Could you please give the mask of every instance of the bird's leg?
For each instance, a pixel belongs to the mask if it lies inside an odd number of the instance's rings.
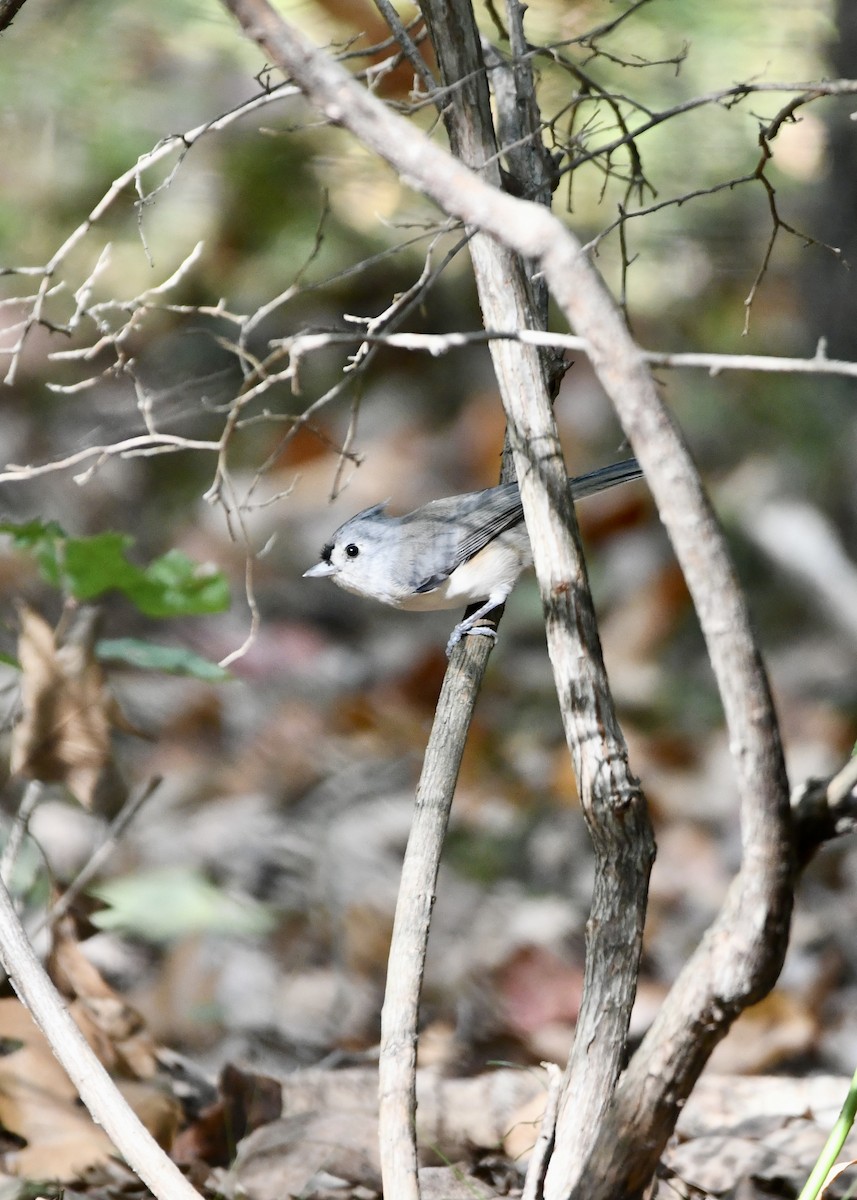
[[[476,626],[479,621],[505,601],[506,595],[492,596],[471,615],[456,625],[447,643],[446,654],[449,659],[455,645],[466,635],[481,635],[488,636],[496,640],[497,633],[495,629],[485,626]]]

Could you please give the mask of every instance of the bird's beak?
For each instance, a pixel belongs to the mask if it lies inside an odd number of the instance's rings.
[[[328,577],[336,573],[334,565],[321,561],[303,573],[303,578],[313,578]]]

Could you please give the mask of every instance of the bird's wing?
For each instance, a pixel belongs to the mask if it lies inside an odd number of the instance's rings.
[[[433,501],[401,519],[402,526],[420,522],[420,540],[419,562],[422,578],[416,592],[427,593],[442,585],[456,569],[479,553],[499,535],[520,525],[522,537],[526,538],[523,526],[523,513],[518,486],[512,483],[480,491]],[[638,478],[643,473],[634,458],[623,462],[615,463],[568,481],[572,496],[576,500],[621,483]]]
[[[460,566],[472,558],[501,533],[521,523],[524,518],[517,485],[511,484],[432,502],[402,520],[406,524],[410,519],[426,521],[436,529],[430,557],[431,569],[415,590],[421,594],[437,588]]]

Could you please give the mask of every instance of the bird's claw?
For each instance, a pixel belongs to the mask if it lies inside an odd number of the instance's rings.
[[[465,635],[478,635],[487,636],[496,642],[497,638],[497,630],[489,625],[477,624],[479,625],[468,625],[462,622],[462,625],[456,626],[449,639],[446,648],[446,655],[449,659],[454,648],[461,640]]]

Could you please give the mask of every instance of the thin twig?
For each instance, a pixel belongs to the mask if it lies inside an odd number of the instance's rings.
[[[801,868],[806,865],[825,842],[854,832],[857,827],[857,757],[852,757],[832,777],[820,779],[810,778],[794,791],[791,800],[796,850]]]
[[[12,877],[19,852],[31,817],[44,793],[44,786],[40,780],[30,780],[26,787],[0,858],[0,880],[8,889],[11,885]]]
[[[590,347],[586,339],[573,335],[524,329],[508,331],[482,329],[444,334],[388,333],[377,335],[337,331],[320,333],[314,332],[299,333],[281,342],[282,346],[299,357],[325,349],[330,345],[354,343],[357,339],[393,348],[424,352],[434,356],[440,356],[470,345],[496,341],[517,341],[527,345],[564,349],[586,354]],[[857,362],[827,358],[825,342],[822,338],[813,357],[799,358],[760,355],[654,351],[640,350],[640,358],[651,366],[674,369],[701,369],[715,377],[725,371],[739,371],[782,374],[830,375],[857,378]]]
[[[852,95],[857,93],[857,80],[842,80],[788,83],[782,82],[747,82],[716,90],[694,97],[658,112],[649,112],[646,119],[638,126],[625,134],[578,155],[560,169],[560,174],[573,171],[596,158],[607,157],[616,150],[661,124],[676,117],[710,105],[722,105],[727,108],[733,107],[752,95],[762,93],[795,92],[802,93],[798,103],[808,103],[824,96]]]
[[[129,825],[160,785],[162,781],[160,776],[154,776],[143,784],[134,789],[119,812],[111,822],[102,840],[57,900],[28,932],[32,941],[46,925],[53,924],[66,914],[71,906],[104,866],[114,852]]]
[[[557,1064],[547,1062],[542,1064],[547,1074],[547,1088],[545,1098],[545,1110],[539,1125],[538,1135],[528,1163],[521,1200],[541,1200],[549,1160],[554,1147],[559,1104],[562,1092],[563,1075]]]
[[[441,853],[462,755],[492,642],[488,637],[466,638],[456,647],[445,675],[417,789],[414,813],[403,864],[391,942],[382,1018],[379,1088],[380,1137],[386,1193],[400,1200],[417,1200],[420,1193],[417,1178],[415,1116],[416,1106],[416,1062],[419,1003],[431,915],[434,904]]]
[[[766,172],[766,168],[773,156],[769,143],[771,136],[769,130],[779,130],[784,111],[766,129],[760,132],[759,140],[761,155],[753,176],[764,188],[771,220],[771,229],[761,263],[757,271],[748,294],[744,301],[745,315],[743,333],[746,337],[749,331],[750,315],[755,297],[767,272],[778,234],[782,230],[802,240],[805,245],[820,245],[836,256],[840,256],[840,250],[799,231],[784,220],[780,214],[776,199],[776,191]],[[785,108],[791,112],[797,107],[798,101],[794,100]],[[817,96],[800,98],[804,102]]]
[[[406,58],[425,86],[427,95],[431,98],[436,90],[436,82],[432,74],[396,10],[389,0],[373,0],[381,15],[386,22]],[[441,105],[437,103],[438,111],[441,111]]]
[[[62,264],[93,227],[125,192],[128,186],[133,185],[139,189],[143,173],[170,156],[177,153],[182,158],[200,138],[225,128],[248,114],[277,101],[297,94],[297,89],[289,84],[259,95],[212,120],[185,132],[165,139],[116,179],[83,221],[66,238],[39,272],[41,281],[33,303],[17,340],[10,353],[10,363],[4,382],[9,385],[14,384],[22,351],[32,329],[43,320],[45,306],[56,274]]]

